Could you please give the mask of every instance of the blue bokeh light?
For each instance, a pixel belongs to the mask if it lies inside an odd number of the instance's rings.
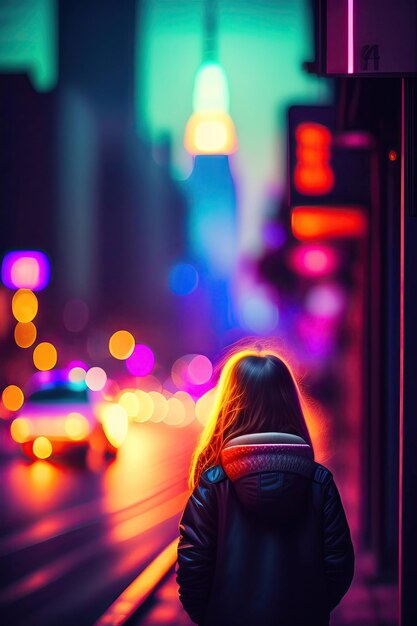
[[[175,293],[182,296],[191,294],[198,286],[199,278],[198,272],[193,265],[186,263],[177,263],[171,267],[169,278],[169,288]]]

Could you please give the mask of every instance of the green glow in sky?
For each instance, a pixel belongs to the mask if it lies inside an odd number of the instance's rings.
[[[261,228],[271,205],[271,198],[282,196],[286,174],[285,115],[289,104],[329,103],[331,96],[331,81],[306,74],[302,67],[303,62],[313,58],[313,31],[307,0],[218,0],[219,46],[218,57],[227,77],[230,96],[230,114],[235,124],[239,145],[238,152],[231,157],[231,167],[236,180],[238,200],[240,251],[255,256],[261,248]],[[140,131],[154,139],[167,130],[172,138],[173,171],[184,177],[192,170],[192,160],[183,147],[184,129],[193,109],[193,87],[195,76],[202,62],[203,40],[203,0],[147,0],[142,4],[137,69],[137,122]]]
[[[34,87],[39,91],[48,91],[54,87],[57,79],[56,6],[56,0],[1,0],[0,5],[0,72],[20,73],[24,72],[28,73]]]
[[[216,111],[229,112],[229,93],[226,74],[220,65],[216,63],[204,63],[199,69],[195,79],[193,95],[193,111]]]

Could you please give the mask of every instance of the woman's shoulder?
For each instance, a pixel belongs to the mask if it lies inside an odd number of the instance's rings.
[[[212,466],[204,471],[201,476],[200,481],[211,484],[220,482],[226,479],[227,475],[223,468],[220,464],[215,464],[217,465]],[[328,468],[323,465],[313,461],[314,466],[313,481],[320,483],[330,482],[333,478],[333,474]]]
[[[218,483],[227,478],[227,476],[221,465],[218,464],[206,469],[201,476],[201,480],[210,483]]]
[[[331,471],[326,467],[323,465],[316,462],[314,462],[315,470],[313,475],[313,479],[315,482],[322,483],[329,482],[333,479],[333,475]]]

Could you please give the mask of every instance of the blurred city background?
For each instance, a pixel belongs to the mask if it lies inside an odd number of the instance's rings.
[[[395,76],[378,78],[330,77],[320,68],[319,2],[295,0],[2,0],[0,4],[0,200],[1,204],[0,367],[0,478],[2,486],[0,604],[5,625],[88,626],[95,624],[190,624],[178,602],[173,570],[179,516],[187,498],[187,473],[192,449],[211,408],[219,367],[229,345],[250,340],[276,350],[290,361],[306,399],[317,460],[334,471],[352,529],[357,555],[355,583],[332,617],[334,626],[397,625],[398,461],[398,328],[401,120],[401,79]],[[376,67],[377,51],[367,59]]]

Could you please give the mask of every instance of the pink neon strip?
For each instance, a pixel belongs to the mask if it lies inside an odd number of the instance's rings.
[[[399,368],[400,374],[399,405],[399,502],[398,519],[399,523],[398,542],[398,623],[402,625],[402,593],[403,575],[402,571],[403,551],[403,458],[404,454],[403,449],[404,423],[404,236],[405,206],[404,202],[405,180],[404,155],[405,125],[405,80],[403,77],[401,88],[402,107],[401,118],[401,191],[400,202],[401,206],[400,247],[400,349],[400,359]]]
[[[353,40],[353,0],[348,0],[348,74],[353,74],[354,68],[354,63]]]
[[[239,448],[243,448],[245,449],[251,447],[265,447],[269,448],[274,447],[286,447],[291,446],[291,448],[295,447],[300,448],[309,448],[310,446],[305,443],[301,444],[299,443],[277,442],[272,443],[263,443],[241,444],[237,444],[230,446],[226,446],[223,450],[229,450]]]

